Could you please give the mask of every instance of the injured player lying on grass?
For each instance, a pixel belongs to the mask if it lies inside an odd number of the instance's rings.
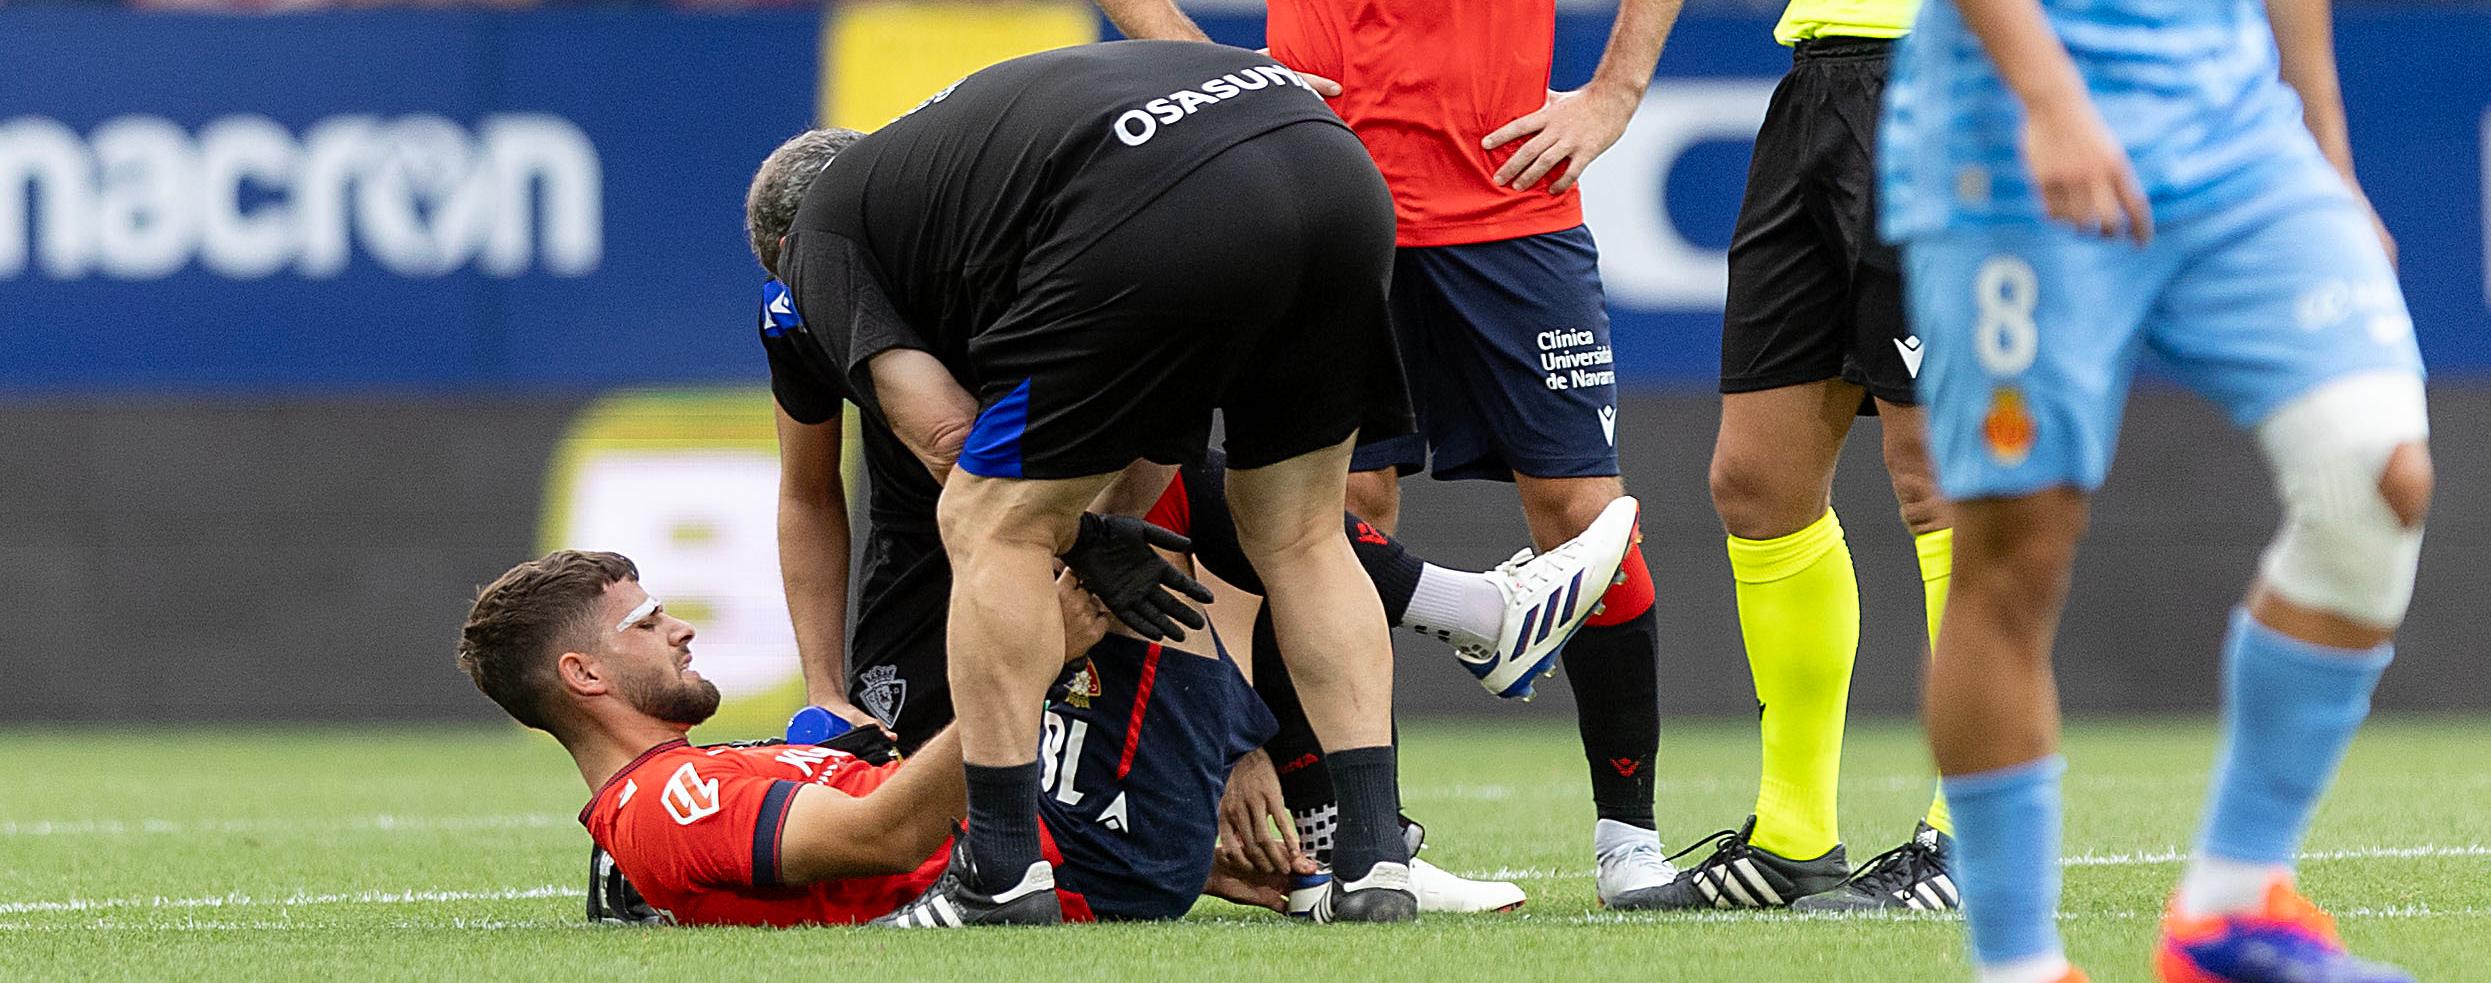
[[[693,626],[671,616],[641,588],[633,563],[618,554],[562,551],[514,568],[482,591],[462,632],[458,660],[484,692],[522,724],[552,733],[572,755],[593,795],[580,820],[655,916],[680,924],[777,925],[861,923],[889,914],[943,876],[966,799],[957,743],[945,732],[902,763],[869,727],[835,745],[689,745],[684,734],[716,711],[719,691],[693,668]],[[1091,595],[1059,581],[1066,622],[1069,694],[1046,709],[1040,827],[1065,913],[1072,921],[1179,918],[1205,891],[1245,904],[1283,908],[1287,877],[1214,872],[1219,803],[1226,777],[1237,759],[1270,735],[1273,718],[1225,654],[1196,655],[1117,632]]]

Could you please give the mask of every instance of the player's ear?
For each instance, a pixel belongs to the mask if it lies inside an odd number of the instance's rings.
[[[558,658],[556,668],[557,678],[566,690],[576,696],[591,696],[602,695],[610,690],[610,683],[596,660],[591,656],[574,651],[567,651]]]

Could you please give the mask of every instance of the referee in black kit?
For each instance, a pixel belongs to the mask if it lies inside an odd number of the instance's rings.
[[[784,281],[826,367],[850,379],[918,456],[938,463],[940,535],[956,572],[949,613],[949,672],[968,775],[970,828],[943,879],[889,920],[924,925],[1053,923],[1062,917],[1036,821],[1041,701],[1061,665],[1061,617],[1051,583],[1055,558],[1074,543],[1081,513],[1139,459],[1172,465],[1205,449],[1214,408],[1224,413],[1231,502],[1243,548],[1265,578],[1282,650],[1327,756],[1340,804],[1333,886],[1315,912],[1324,919],[1384,921],[1414,918],[1390,733],[1391,654],[1381,604],[1341,531],[1340,506],[1354,442],[1408,432],[1413,422],[1384,307],[1395,229],[1389,193],[1361,144],[1296,74],[1251,51],[1191,42],[1128,41],[1062,49],[1003,62],[964,78],[873,134],[818,129],[791,140],[764,163],[755,194],[802,196],[785,228],[768,228],[756,207],[754,242],[780,242],[770,271]]]

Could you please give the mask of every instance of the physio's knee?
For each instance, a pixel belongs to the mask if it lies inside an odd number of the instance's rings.
[[[1067,515],[1022,493],[1006,479],[978,479],[948,484],[937,503],[938,531],[946,549],[956,564],[989,550],[1032,550],[1055,556],[1070,548],[1078,523],[1078,512]]]
[[[2427,418],[2422,380],[2409,372],[2383,372],[2351,376],[2324,384],[2277,410],[2258,426],[2259,441],[2273,469],[2285,516],[2283,527],[2261,563],[2261,578],[2269,589],[2293,604],[2368,625],[2390,628],[2400,622],[2410,600],[2433,479],[2427,448]]]

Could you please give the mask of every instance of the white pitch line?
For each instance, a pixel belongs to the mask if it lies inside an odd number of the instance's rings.
[[[468,816],[405,816],[385,813],[339,820],[308,820],[273,818],[255,818],[214,820],[130,819],[20,820],[0,821],[0,837],[246,834],[341,832],[457,832],[481,830],[555,828],[577,825],[575,816],[552,813]]]
[[[372,891],[348,893],[317,893],[301,892],[275,897],[257,897],[240,893],[192,898],[137,897],[0,902],[0,915],[14,914],[126,910],[274,907],[297,907],[346,904],[373,905],[533,899],[567,896],[581,892],[581,887],[546,885],[529,888],[510,888],[481,891]]]
[[[2302,863],[2363,859],[2429,859],[2491,857],[2491,845],[2420,845],[2403,847],[2382,847],[2308,852],[2299,856]],[[2187,851],[2166,849],[2112,854],[2081,854],[2065,857],[2060,861],[2063,867],[2153,866],[2183,863],[2190,857]],[[1590,871],[1547,868],[1515,868],[1507,867],[1480,873],[1466,873],[1461,876],[1477,879],[1512,881],[1539,881],[1576,879],[1590,876]]]

